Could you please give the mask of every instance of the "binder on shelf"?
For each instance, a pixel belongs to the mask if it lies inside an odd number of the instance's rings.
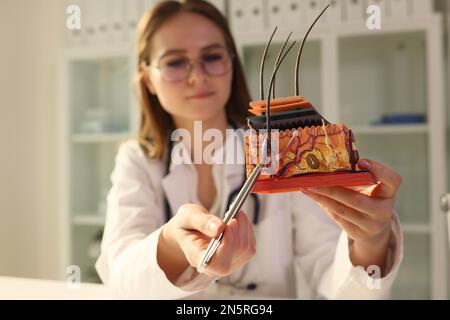
[[[236,0],[232,0],[229,2],[230,8],[230,14],[231,28],[236,32],[242,33],[248,30],[250,25],[249,20],[250,20],[248,12],[248,5],[247,1]]]
[[[283,5],[282,11],[284,15],[285,20],[284,24],[283,21],[280,25],[286,24],[290,30],[297,30],[307,25],[306,18],[306,3],[301,0],[292,0],[288,1],[281,1]]]
[[[110,34],[110,41],[113,43],[119,43],[125,41],[125,16],[124,14],[125,4],[124,0],[109,0],[110,6],[110,17],[109,26],[111,31]]]
[[[306,0],[305,10],[306,14],[306,25],[309,26],[317,17],[329,2],[330,1],[324,0]],[[328,19],[327,14],[326,14],[322,16],[322,17],[317,23],[318,26],[322,26],[327,23]]]
[[[417,17],[421,17],[428,16],[432,15],[434,11],[434,4],[433,0],[412,0],[412,15]]]
[[[280,29],[286,22],[287,24],[286,18],[286,14],[285,10],[284,3],[281,2],[277,0],[268,0],[267,5],[267,9],[268,25],[270,29],[273,29],[278,26]]]
[[[301,0],[288,0],[284,1],[274,0],[268,0],[266,10],[269,29],[273,30],[276,27],[283,29],[293,29],[297,30],[306,25],[306,2]]]
[[[93,40],[97,43],[106,43],[108,39],[110,30],[109,21],[109,0],[97,0],[95,1],[89,1],[94,3],[92,3],[93,17],[96,30],[95,31],[95,36]]]
[[[142,11],[143,13],[141,0],[127,0],[125,7],[125,37],[128,42],[134,42],[136,37],[137,27]]]
[[[246,0],[247,4],[247,10],[249,22],[249,29],[252,31],[259,31],[264,29],[265,25],[265,2],[262,0]]]
[[[329,1],[330,7],[326,15],[328,25],[332,27],[337,26],[341,24],[343,19],[343,9],[342,0],[331,0]]]
[[[69,34],[69,44],[72,45],[82,45],[84,41],[84,37],[83,33],[81,29],[75,29],[71,30],[68,30]]]
[[[348,23],[361,23],[365,21],[366,12],[366,8],[364,5],[364,1],[362,0],[344,0],[345,10],[345,15],[344,13],[345,21]]]
[[[404,19],[409,16],[411,15],[411,2],[408,0],[389,0],[389,5],[388,18],[393,20],[400,19]]]
[[[84,20],[83,35],[85,39],[85,43],[87,44],[91,44],[96,42],[97,32],[96,10],[97,5],[97,1],[91,1],[87,0],[85,3],[82,13],[84,17]]]

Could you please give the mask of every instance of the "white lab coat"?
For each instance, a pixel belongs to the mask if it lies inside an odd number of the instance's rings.
[[[403,255],[403,238],[397,214],[392,222],[392,235],[389,246],[388,268],[389,273],[381,279],[379,289],[361,266],[354,267],[349,258],[349,243],[347,235],[328,216],[317,204],[300,192],[268,195],[260,195],[261,207],[259,222],[255,227],[257,253],[247,266],[220,282],[203,274],[199,274],[190,266],[175,283],[170,282],[158,264],[156,257],[158,238],[165,222],[163,191],[174,214],[183,203],[199,203],[197,196],[197,178],[195,168],[188,164],[171,164],[169,173],[166,177],[164,161],[148,160],[135,140],[122,144],[116,158],[115,168],[111,177],[112,185],[107,202],[107,216],[100,256],[96,264],[96,268],[102,280],[115,298],[149,299],[212,298],[250,298],[261,297],[313,299],[321,298],[334,299],[389,299],[389,293]],[[243,183],[244,165],[226,165],[226,178],[220,181],[220,165],[213,165],[213,175],[217,188],[222,191],[222,210],[226,205],[228,194]],[[252,219],[253,203],[250,196],[242,209]],[[248,291],[245,287],[251,283],[257,284],[256,289]]]

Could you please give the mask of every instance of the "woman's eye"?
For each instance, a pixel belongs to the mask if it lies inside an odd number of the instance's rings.
[[[219,61],[223,59],[225,59],[224,58],[223,54],[210,54],[206,55],[202,58],[204,62],[214,62]]]
[[[185,59],[174,59],[176,60],[172,60],[165,63],[165,66],[172,68],[180,68],[186,66],[187,62]]]

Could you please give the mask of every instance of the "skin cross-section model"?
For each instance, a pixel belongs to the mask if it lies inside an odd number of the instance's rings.
[[[270,163],[266,167],[271,169],[262,172],[255,185],[253,192],[264,193],[270,193],[298,191],[304,188],[315,187],[336,186],[353,187],[375,185],[376,182],[370,172],[359,170],[358,166],[359,156],[354,136],[349,127],[342,123],[331,124],[313,107],[312,103],[300,95],[298,76],[300,60],[304,45],[309,34],[315,24],[329,7],[328,5],[316,19],[310,27],[305,36],[298,52],[295,73],[295,96],[275,99],[275,79],[277,71],[286,56],[295,44],[295,41],[285,50],[292,33],[288,37],[280,50],[276,59],[270,82],[267,99],[264,95],[263,79],[265,60],[270,44],[277,29],[274,30],[264,51],[260,71],[260,101],[251,101],[249,111],[253,116],[247,118],[250,133],[245,139],[247,175],[250,175],[261,158],[261,152],[269,155]],[[268,150],[261,150],[262,141],[267,141]],[[274,155],[274,143],[277,147]]]

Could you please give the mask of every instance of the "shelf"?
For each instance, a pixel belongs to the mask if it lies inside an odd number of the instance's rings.
[[[397,194],[395,208],[402,222],[404,221],[410,224],[417,224],[424,225],[428,224],[430,220],[429,193],[429,188],[431,184],[429,180],[429,158],[428,135],[424,134],[416,134],[412,135],[404,134],[384,134],[380,135],[372,134],[360,134],[355,130],[355,135],[359,152],[360,158],[375,160],[392,169],[402,176],[403,180],[401,187]]]
[[[240,34],[235,37],[236,42],[238,47],[245,46],[264,46],[268,40],[273,30],[266,29],[265,31],[251,31]],[[282,29],[277,31],[272,40],[272,44],[284,43],[289,33],[288,31]],[[325,32],[319,28],[308,36],[308,42],[320,41],[322,39],[326,36]],[[290,44],[294,39],[298,44],[303,38],[306,30],[302,28],[298,29],[292,29],[293,33]],[[293,51],[297,50],[294,46]]]
[[[131,138],[131,134],[124,132],[122,133],[91,133],[73,134],[72,137],[72,142],[77,143],[86,143],[109,142],[120,142]]]
[[[417,134],[428,133],[429,127],[427,124],[412,124],[410,125],[382,125],[374,126],[376,125],[358,126],[351,126],[352,131],[357,134],[363,134],[367,135],[374,134]]]
[[[128,131],[130,126],[130,113],[127,107],[131,101],[131,93],[129,81],[131,75],[130,71],[131,63],[128,58],[118,57],[103,57],[98,59],[76,59],[68,63],[69,81],[69,101],[71,125],[70,129],[72,133],[114,133],[118,132],[122,133]]]
[[[80,214],[89,213],[104,212],[104,208],[107,195],[111,187],[111,175],[113,171],[118,145],[114,140],[113,142],[97,143],[76,143],[72,144],[70,149],[71,155],[71,174],[70,189],[71,195],[70,208],[70,212]]]
[[[75,215],[72,219],[72,223],[75,225],[82,226],[104,226],[106,217],[94,213],[92,214],[79,214]]]
[[[333,25],[328,25],[316,26],[314,30],[308,37],[308,41],[320,40],[326,38],[331,34],[339,38],[343,38],[355,36],[364,36],[379,35],[397,33],[404,33],[422,31],[429,29],[431,24],[439,24],[441,20],[441,16],[437,15],[431,15],[428,17],[409,17],[406,19],[401,19],[391,20],[383,19],[382,28],[378,30],[369,30],[366,25],[366,20],[361,20],[360,22],[344,23]],[[252,45],[266,43],[270,35],[273,30],[269,27],[265,27],[262,31],[243,31],[236,35],[235,39],[238,44]],[[291,31],[293,32],[292,40],[302,40],[306,31],[309,26],[300,25],[302,26],[286,26],[288,27],[279,26],[279,30],[274,37],[273,43],[284,42],[288,33]],[[236,34],[236,30],[232,31]]]
[[[361,130],[366,133],[372,133],[372,128],[383,127],[395,128],[394,133],[404,132],[408,133],[423,130],[426,123],[420,123],[384,126],[380,125],[370,125],[373,121],[382,119],[387,116],[414,115],[421,115],[430,120],[430,112],[435,107],[428,102],[427,79],[428,68],[426,64],[426,32],[405,32],[380,35],[351,37],[340,39],[338,43],[339,49],[339,119],[345,119],[345,123],[351,126],[360,124],[366,127]],[[381,129],[375,133],[392,133],[389,129]]]

